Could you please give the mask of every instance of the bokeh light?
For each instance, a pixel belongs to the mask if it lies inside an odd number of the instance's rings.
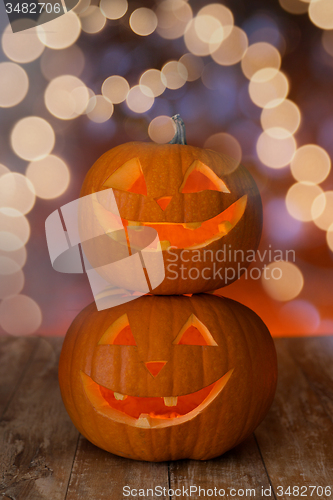
[[[167,79],[165,75],[160,71],[156,69],[149,69],[143,73],[141,77],[139,82],[144,91],[144,87],[149,87],[154,97],[161,95],[164,91],[167,85]]]
[[[186,30],[184,34],[184,38],[185,44],[188,50],[193,54],[199,56],[206,56],[212,53],[214,49],[217,49],[223,39],[223,29],[220,25],[220,31],[217,33],[222,34],[219,42],[211,45],[209,42],[202,40],[198,34],[197,27],[198,23],[197,18],[193,18],[187,25]],[[205,21],[205,16],[202,19],[203,24]]]
[[[246,33],[241,29],[237,27],[233,27],[231,33],[223,41],[219,48],[211,54],[214,61],[220,65],[227,66],[235,64],[239,62],[243,57],[248,47],[248,39]]]
[[[127,96],[126,101],[127,105],[132,112],[139,113],[144,113],[150,109],[154,103],[154,97],[152,92],[149,87],[145,87],[141,85],[138,85],[131,88]]]
[[[84,112],[88,104],[89,98],[89,93],[87,88],[83,82],[78,78],[72,75],[63,75],[52,80],[47,87],[44,96],[45,104],[49,112],[58,118],[65,120],[74,119]]]
[[[128,4],[127,0],[101,0],[100,4],[100,8],[105,17],[109,19],[114,20],[119,19],[124,16],[128,9]]]
[[[38,58],[42,53],[45,47],[38,37],[37,34],[36,27],[15,33],[14,34],[10,25],[8,25],[2,35],[2,48],[5,55],[14,62],[23,63],[28,63]]]
[[[249,84],[249,93],[252,100],[256,105],[262,108],[272,108],[278,106],[286,97],[289,91],[289,84],[285,75],[281,72],[273,68],[266,68],[256,72],[253,76]]]
[[[288,301],[293,299],[299,295],[302,290],[304,283],[303,275],[297,265],[291,262],[283,261],[276,261],[278,262],[273,262],[265,266],[261,281],[263,287],[268,295],[275,300],[282,301]]]
[[[186,83],[188,74],[185,66],[181,63],[177,61],[170,61],[164,65],[161,71],[163,79],[167,88],[175,90],[181,87]]]
[[[157,5],[156,13],[158,22],[157,31],[162,38],[169,39],[176,39],[184,35],[187,26],[193,16],[191,6],[186,1],[180,0],[165,0]]]
[[[126,98],[130,89],[130,87],[126,79],[121,76],[116,75],[112,75],[103,82],[101,90],[104,97],[110,100],[112,103],[117,104],[123,102]]]
[[[314,200],[311,209],[313,220],[317,227],[323,230],[329,230],[329,228],[333,223],[333,191],[327,191],[319,194]]]
[[[69,169],[63,160],[58,157],[53,155],[49,155],[43,159],[30,163],[27,168],[26,172],[26,176],[32,184],[37,196],[44,199],[50,199],[58,197],[65,192],[69,184],[70,178]],[[0,180],[0,187],[1,185],[1,178]]]
[[[289,325],[290,330],[294,335],[299,334],[303,335],[306,334],[313,335],[320,323],[320,316],[318,310],[311,302],[303,300],[297,299],[283,305],[279,311],[279,316],[286,325]]]
[[[100,32],[104,27],[106,23],[106,18],[100,8],[94,5],[87,8],[84,12],[80,14],[80,18],[82,30],[87,33],[92,34]]]
[[[45,78],[50,81],[62,75],[67,75],[80,76],[85,66],[85,57],[81,49],[77,45],[73,45],[60,51],[56,51],[48,48],[44,51],[40,62],[41,66],[41,70]]]
[[[332,0],[311,0],[309,7],[309,16],[311,20],[314,24],[320,28],[327,30],[333,29],[333,4]]]
[[[2,62],[0,65],[0,107],[6,107],[4,108],[15,106],[21,102],[25,97],[28,91],[29,85],[29,80],[27,74],[23,68],[16,63],[8,62]]]
[[[97,95],[92,97],[91,97],[88,104],[86,113],[90,120],[96,123],[103,123],[110,119],[113,113],[114,109],[112,102],[108,99],[102,95]]]
[[[324,181],[330,173],[331,167],[331,161],[329,156],[323,148],[313,144],[309,144],[299,148],[296,152],[291,164],[291,172],[296,180],[301,182],[303,181],[318,184]]]
[[[242,71],[247,78],[250,79],[260,70],[267,68],[273,68],[279,71],[281,64],[281,57],[279,51],[272,45],[268,43],[264,42],[259,42],[253,44],[249,46],[241,62]]]
[[[297,14],[297,15],[306,13],[308,11],[308,7],[307,3],[301,0],[279,0],[279,2],[282,8],[288,12],[292,14]]]
[[[277,106],[273,108],[263,108],[261,115],[261,124],[264,130],[270,130],[270,135],[274,134],[274,129],[282,129],[288,133],[285,135],[291,135],[295,133],[298,129],[300,124],[301,119],[301,115],[298,106],[291,101],[287,99]],[[276,131],[277,136],[280,137],[282,132]]]
[[[242,156],[242,150],[240,145],[236,138],[231,135],[227,133],[216,133],[211,136],[206,140],[204,144],[204,148],[210,149],[226,155],[230,157],[236,161],[225,167],[229,173],[235,170],[238,166],[241,160]]]
[[[208,20],[208,27],[212,21],[208,18],[212,18],[219,23],[214,25],[218,28],[214,30],[211,28],[211,36],[206,37],[206,40],[214,45],[217,43],[220,44],[224,38],[225,39],[229,36],[232,31],[234,24],[234,17],[232,11],[224,5],[216,3],[212,3],[207,5],[200,9],[197,15],[197,19],[207,16]],[[220,41],[220,33],[223,33],[223,37]],[[223,27],[222,31],[221,32],[220,27]]]
[[[311,211],[314,200],[324,191],[318,186],[313,184],[300,182],[292,185],[289,189],[286,196],[286,205],[287,209],[291,216],[298,220],[305,222],[313,220],[313,216]]]
[[[55,141],[55,134],[50,124],[45,120],[36,116],[32,116],[21,119],[17,122],[14,127],[11,134],[11,144],[14,151],[19,157],[29,161],[41,159],[47,155],[52,151]]]
[[[0,268],[1,266],[0,274],[5,274],[15,272],[19,269],[23,268],[26,262],[27,258],[26,246],[22,246],[18,249],[13,251],[6,251],[0,248],[0,255],[1,263]],[[11,264],[14,260],[15,264]],[[6,260],[9,259],[10,263]]]
[[[0,299],[4,299],[6,297],[20,293],[23,288],[24,284],[24,275],[23,270],[19,269],[14,272],[8,273],[5,274],[1,273],[1,265],[3,263],[0,256]],[[15,265],[15,260],[10,265],[7,259],[6,266]]]
[[[20,295],[16,295],[5,298],[0,304],[0,326],[8,333],[14,335],[28,335],[37,331],[41,324],[42,320],[42,313],[37,303],[31,298],[22,294]]]
[[[130,17],[129,22],[132,31],[141,36],[147,36],[154,32],[157,26],[158,21],[155,13],[150,9],[144,7],[140,7],[133,12]]]
[[[148,129],[148,133],[151,140],[157,143],[165,144],[170,142],[174,136],[176,131],[175,126],[173,121],[170,117],[161,115],[153,119],[150,123]]]
[[[22,248],[28,240],[30,235],[30,226],[27,218],[16,209],[6,207],[2,207],[0,210],[0,250],[7,252],[14,252]]]
[[[329,227],[327,231],[326,238],[328,246],[333,253],[333,222]]]
[[[23,214],[28,213],[34,205],[35,201],[35,190],[33,185],[29,179],[20,173],[13,172],[2,175],[0,178],[0,207],[9,207],[14,208]]]
[[[291,162],[296,150],[296,142],[293,136],[283,135],[277,138],[277,129],[273,129],[273,133],[269,134],[270,128],[261,134],[257,142],[257,153],[260,160],[264,165],[274,169],[279,169],[285,167]],[[283,129],[279,130],[283,132]]]
[[[322,44],[325,50],[329,55],[333,57],[333,30],[327,30],[329,31],[324,30],[322,34]]]
[[[1,164],[0,165],[0,177],[5,174],[10,172],[10,168],[9,170],[5,165]]]
[[[194,81],[200,78],[201,75],[204,68],[204,64],[203,59],[190,53],[185,53],[179,60],[179,62],[184,65],[188,73],[187,78],[188,81]]]
[[[53,49],[63,49],[70,46],[75,43],[79,36],[81,31],[81,24],[78,17],[74,12],[70,11],[65,14],[37,27],[37,33],[40,40],[44,45]]]

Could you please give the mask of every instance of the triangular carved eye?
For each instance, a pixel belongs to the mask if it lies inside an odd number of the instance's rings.
[[[213,346],[218,346],[206,326],[193,314],[192,314],[186,322],[173,342],[173,344],[184,345],[199,345],[204,346],[208,345]]]
[[[118,345],[135,346],[136,344],[133,334],[130,327],[128,319],[127,314],[124,314],[113,323],[106,331],[98,343],[98,345]]]
[[[107,187],[129,192],[141,194],[147,196],[147,188],[142,169],[140,162],[138,158],[133,158],[125,163],[121,166],[104,182],[103,187]]]
[[[206,190],[214,190],[226,193],[230,193],[230,191],[222,180],[206,165],[199,160],[195,160],[188,169],[185,174],[183,182],[179,190],[182,193],[189,193],[200,192]]]

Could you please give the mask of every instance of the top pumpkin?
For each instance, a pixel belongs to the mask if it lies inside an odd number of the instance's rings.
[[[131,225],[149,226],[157,230],[163,251],[165,270],[165,280],[151,292],[157,294],[184,294],[204,292],[222,287],[236,280],[250,263],[243,258],[249,250],[256,251],[260,240],[262,225],[262,203],[256,184],[248,171],[229,157],[214,151],[182,144],[165,144],[132,142],[117,146],[102,155],[87,173],[80,195],[85,196],[112,187],[124,226]],[[118,275],[115,285],[124,287]]]

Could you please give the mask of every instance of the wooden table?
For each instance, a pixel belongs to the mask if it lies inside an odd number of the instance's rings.
[[[156,463],[136,462],[115,456],[95,447],[79,434],[72,424],[62,404],[57,379],[57,366],[62,339],[0,337],[0,494],[7,500],[120,500],[124,498],[158,498],[165,499],[188,498],[220,498],[218,491],[224,489],[226,498],[249,498],[252,489],[252,498],[292,499],[296,496],[317,499],[329,498],[333,499],[333,337],[276,339],[279,362],[279,382],[275,400],[268,415],[252,436],[236,448],[219,458],[203,462],[187,460],[168,463]],[[165,488],[165,494],[141,496],[125,496],[122,489],[126,484],[132,489]],[[299,494],[288,495],[287,486],[300,486]],[[192,491],[190,496],[189,486],[205,489],[206,497]],[[332,494],[325,496],[320,487],[331,486]],[[263,496],[262,487],[268,495]],[[185,488],[185,493],[177,489]]]

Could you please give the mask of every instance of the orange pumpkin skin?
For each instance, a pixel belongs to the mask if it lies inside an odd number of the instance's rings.
[[[126,304],[98,312],[94,304],[89,305],[75,318],[67,333],[60,358],[59,379],[63,401],[75,426],[92,443],[112,453],[135,460],[160,461],[188,458],[206,460],[220,455],[235,446],[251,434],[267,413],[275,393],[277,374],[277,364],[274,343],[265,325],[253,311],[233,300],[208,294],[191,296],[145,296]],[[127,316],[133,342],[124,337],[117,342],[113,333],[115,322]],[[193,325],[184,329],[190,318],[194,319],[199,330],[205,336],[204,343],[193,338]],[[153,377],[150,362],[161,363],[160,371]],[[179,398],[169,406],[165,406],[166,398]]]
[[[244,273],[250,262],[243,260],[240,251],[235,259],[233,252],[230,262],[228,251],[243,250],[245,257],[248,250],[255,251],[259,244],[262,227],[262,207],[260,195],[254,180],[248,171],[229,157],[213,151],[186,145],[173,144],[161,145],[150,143],[133,142],[118,146],[102,155],[95,163],[86,175],[80,195],[85,196],[112,187],[123,223],[127,225],[129,221],[152,227],[157,230],[162,245],[165,271],[165,277],[162,283],[150,293],[162,295],[199,293],[220,288],[231,283]],[[112,174],[133,159],[138,159],[142,170],[147,193],[133,192],[125,188],[121,189],[121,180],[112,181]],[[227,192],[222,192],[214,188],[212,184],[206,189],[201,189],[202,176],[187,192],[181,192],[187,173],[195,161],[205,168],[225,184]],[[128,284],[127,276],[122,280],[121,274],[112,283],[122,288],[127,288]],[[166,198],[169,202],[166,208],[158,204]],[[85,217],[85,223],[88,227],[92,222]]]

